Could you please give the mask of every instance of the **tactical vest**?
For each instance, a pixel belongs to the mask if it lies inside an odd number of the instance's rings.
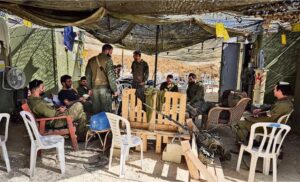
[[[96,56],[92,61],[92,64],[90,65],[92,69],[92,82],[93,87],[96,86],[108,86],[108,80],[106,72],[106,65],[110,58],[105,55],[99,54],[101,55]]]

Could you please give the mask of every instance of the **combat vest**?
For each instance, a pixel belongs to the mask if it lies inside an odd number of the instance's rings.
[[[110,57],[106,55],[101,53],[101,54],[92,58],[90,66],[91,66],[92,74],[92,86],[107,86],[109,85],[107,76],[106,71],[106,66],[107,62],[111,60],[111,58]]]

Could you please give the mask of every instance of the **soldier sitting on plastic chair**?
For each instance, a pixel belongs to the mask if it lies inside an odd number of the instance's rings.
[[[86,128],[87,118],[86,120],[86,115],[83,110],[83,107],[81,103],[76,103],[71,106],[67,109],[66,107],[62,106],[57,109],[53,106],[50,106],[49,103],[42,99],[41,95],[45,92],[45,88],[43,84],[43,81],[35,79],[29,83],[29,88],[31,92],[31,94],[28,98],[28,104],[30,108],[33,113],[37,118],[46,117],[50,118],[53,117],[67,115],[71,115],[75,123],[77,123],[76,128],[76,132],[79,141],[84,141],[85,134],[87,129]],[[59,128],[66,127],[66,121],[64,120],[56,120],[51,123],[50,122],[50,127],[55,128]]]
[[[289,96],[290,94],[291,96],[291,87],[289,83],[285,82],[280,82],[275,85],[275,86],[273,91],[274,95],[277,99],[277,100],[274,105],[271,106],[270,110],[265,111],[267,110],[257,109],[253,110],[253,115],[249,117],[246,117],[244,121],[241,121],[237,123],[234,127],[236,128],[237,139],[238,141],[243,143],[247,142],[247,137],[250,131],[252,124],[259,122],[277,122],[278,119],[282,116],[289,113],[293,110],[293,104]]]

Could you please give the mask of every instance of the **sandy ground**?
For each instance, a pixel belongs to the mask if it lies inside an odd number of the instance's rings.
[[[9,138],[7,144],[10,161],[12,167],[12,171],[9,175],[6,171],[4,162],[0,160],[0,181],[45,181],[49,182],[54,181],[77,181],[81,182],[90,181],[176,181],[189,181],[189,175],[184,159],[181,164],[178,164],[161,161],[161,155],[155,154],[154,147],[149,146],[149,151],[144,154],[144,171],[140,167],[139,152],[131,151],[129,160],[127,164],[125,179],[118,179],[119,163],[119,159],[114,157],[112,168],[112,172],[108,171],[108,166],[92,168],[89,168],[90,164],[98,161],[100,155],[108,155],[108,152],[104,154],[94,151],[99,144],[96,140],[89,144],[88,150],[84,150],[83,142],[80,145],[80,150],[75,153],[72,149],[68,138],[65,145],[66,167],[66,173],[63,177],[60,173],[59,165],[56,161],[56,155],[54,150],[44,152],[42,158],[38,158],[37,165],[34,177],[30,179],[28,175],[29,173],[29,156],[30,144],[28,135],[23,123],[17,123],[11,122],[9,132]],[[300,137],[294,134],[289,134],[284,144],[284,159],[278,163],[278,181],[299,181],[300,177]],[[241,170],[239,173],[235,171],[238,154],[232,154],[231,160],[222,162],[222,165],[226,181],[247,181],[248,175],[248,170],[242,162]],[[235,147],[234,142],[234,136],[229,128],[220,128],[215,130],[221,138],[227,150]],[[272,181],[272,175],[266,176],[260,173],[256,173],[255,177],[257,181]],[[257,170],[262,170],[262,164],[260,160],[257,166]],[[250,156],[245,156],[246,161],[250,162]]]

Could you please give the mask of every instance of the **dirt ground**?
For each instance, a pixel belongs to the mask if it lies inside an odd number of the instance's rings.
[[[94,151],[99,144],[97,141],[90,143],[88,150],[84,150],[84,144],[80,142],[80,150],[75,153],[72,149],[69,140],[66,139],[65,149],[66,163],[66,173],[63,177],[60,173],[59,165],[56,161],[56,156],[55,151],[44,151],[42,158],[38,158],[35,174],[33,178],[29,179],[29,156],[30,144],[28,135],[23,123],[21,122],[18,123],[12,122],[9,128],[9,138],[7,144],[12,171],[10,174],[7,173],[4,162],[0,160],[0,181],[45,181],[49,182],[54,181],[77,181],[81,182],[90,181],[176,181],[189,181],[189,175],[184,159],[181,164],[178,164],[161,161],[161,155],[155,154],[154,147],[144,154],[144,171],[140,167],[139,152],[131,151],[129,160],[127,163],[125,178],[121,180],[118,178],[119,164],[119,160],[114,157],[112,168],[112,172],[108,171],[108,165],[101,167],[93,167],[88,164],[92,164],[99,160],[99,156],[104,155],[108,155],[108,153],[104,154]],[[300,137],[294,134],[289,134],[284,144],[284,159],[278,163],[278,181],[299,181],[300,177]],[[222,165],[226,181],[247,181],[248,173],[246,166],[242,163],[241,170],[239,173],[235,171],[238,154],[232,154],[231,160],[222,162]],[[234,148],[234,136],[229,128],[219,128],[214,131],[218,133],[227,149]],[[257,181],[272,181],[272,175],[266,176],[257,172],[255,176]],[[258,165],[257,170],[262,170],[261,160]],[[245,156],[246,161],[250,162],[250,156]]]

